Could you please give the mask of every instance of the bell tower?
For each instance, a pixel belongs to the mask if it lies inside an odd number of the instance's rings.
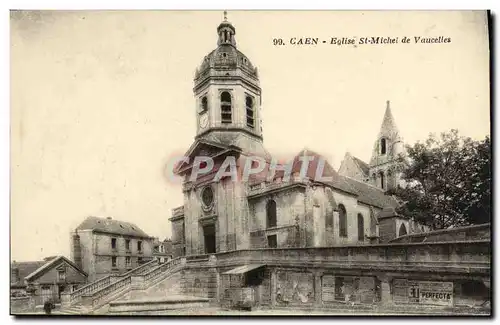
[[[403,139],[393,117],[390,105],[390,101],[387,101],[385,113],[379,133],[375,142],[369,166],[370,183],[384,190],[389,190],[401,185],[401,175],[404,162],[405,152]]]
[[[201,64],[196,70],[193,90],[196,102],[196,111],[197,127],[196,140],[201,138],[227,145],[235,145],[246,151],[258,153],[264,151],[262,144],[263,139],[260,110],[261,104],[261,90],[257,70],[243,53],[237,49],[235,36],[237,30],[227,19],[227,12],[224,12],[224,19],[217,28],[217,48],[205,56]]]

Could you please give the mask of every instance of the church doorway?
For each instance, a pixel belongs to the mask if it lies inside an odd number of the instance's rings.
[[[216,242],[215,229],[215,225],[207,225],[203,227],[204,240],[205,248],[205,253],[208,254],[215,253],[216,251]]]

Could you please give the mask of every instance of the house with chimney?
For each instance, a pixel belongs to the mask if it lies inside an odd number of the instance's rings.
[[[152,259],[154,238],[145,233],[141,228],[134,224],[129,222],[113,219],[110,217],[98,217],[90,216],[85,219],[75,230],[71,232],[71,259],[82,269],[87,273],[90,281],[94,281],[111,274],[117,274],[124,273]]]

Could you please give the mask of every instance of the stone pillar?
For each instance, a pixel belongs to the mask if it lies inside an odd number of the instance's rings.
[[[61,306],[62,308],[66,308],[70,306],[71,304],[71,294],[67,292],[63,292],[62,294],[61,292]]]
[[[131,277],[131,285],[130,289],[133,290],[140,290],[144,289],[145,280],[143,275],[134,275],[132,276]]]
[[[271,294],[271,306],[276,306],[276,298],[277,280],[277,273],[275,269],[272,269],[271,272]]]
[[[318,271],[313,272],[314,276],[314,295],[315,299],[314,304],[316,307],[320,307],[323,305],[322,294],[322,281],[323,271]]]
[[[28,304],[28,311],[33,312],[37,311],[36,310],[36,301],[35,296],[36,298],[36,292],[41,289],[36,285],[29,283],[27,286],[26,291],[29,297]]]
[[[80,303],[84,306],[92,306],[93,304],[93,296],[91,295],[82,295]]]
[[[217,259],[216,255],[209,255],[208,263],[211,267],[209,269],[210,276],[208,282],[212,284],[208,287],[207,293],[208,297],[214,297],[216,302],[217,301],[219,300],[218,295],[219,291],[218,286],[218,276],[219,276],[217,268],[216,269],[217,263]],[[214,289],[213,285],[214,283],[211,281],[214,281],[216,286],[215,287]]]
[[[377,290],[380,290],[380,295],[381,299],[380,304],[384,306],[391,305],[393,304],[392,296],[391,291],[391,287],[392,277],[390,277],[386,275],[378,275],[377,277],[380,282],[380,288]]]
[[[339,242],[339,212],[338,210],[334,210],[333,213],[333,236],[332,236],[334,240],[333,242],[334,244]]]
[[[220,286],[221,286],[220,276],[220,272],[215,268],[216,276],[216,302],[219,303],[220,303],[221,290]]]
[[[35,296],[33,295],[29,295],[28,308],[29,311],[35,312],[36,310],[36,303]]]

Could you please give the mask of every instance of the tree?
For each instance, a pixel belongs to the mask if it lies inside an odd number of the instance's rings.
[[[490,222],[491,212],[491,146],[489,136],[480,141],[475,141],[470,138],[460,136],[457,130],[453,130],[441,134],[439,138],[432,133],[424,143],[417,142],[414,146],[407,146],[407,163],[403,169],[402,178],[407,185],[388,192],[401,200],[402,204],[398,212],[437,229],[473,224]]]

